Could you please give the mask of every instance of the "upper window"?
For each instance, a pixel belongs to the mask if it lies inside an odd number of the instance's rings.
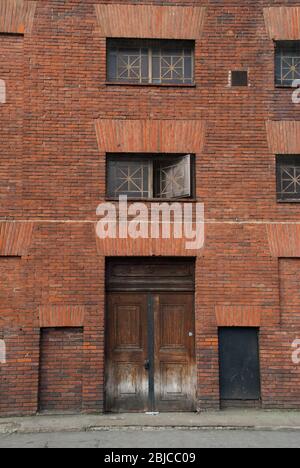
[[[279,201],[295,201],[300,202],[300,155],[283,155],[277,157],[277,197]]]
[[[127,40],[119,39],[117,40],[108,40],[107,47],[107,78],[109,82],[139,84],[149,84],[190,85],[194,83],[194,41],[181,41],[175,40],[169,41],[161,40],[157,41],[141,40]]]
[[[293,84],[294,80],[300,80],[300,41],[280,41],[276,43],[276,86],[291,87]]]
[[[109,155],[107,161],[107,195],[111,198],[116,198],[122,195],[126,195],[130,198],[135,199],[150,199],[154,198],[163,199],[170,199],[191,197],[193,193],[192,183],[193,177],[193,158],[189,155],[155,155],[151,156],[147,155]]]

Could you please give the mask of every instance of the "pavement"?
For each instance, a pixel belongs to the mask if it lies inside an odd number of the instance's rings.
[[[190,453],[185,449],[192,449],[189,458],[190,462],[195,461],[195,465],[203,464],[203,454],[199,451],[193,449],[210,448],[300,448],[300,431],[274,431],[230,430],[226,429],[220,430],[211,429],[207,430],[148,429],[140,430],[133,430],[122,429],[108,431],[100,430],[93,432],[79,432],[0,435],[0,448],[81,448],[99,448],[103,451],[97,458],[98,462],[123,464],[127,466],[137,466],[144,463],[156,462],[161,465],[166,464],[162,461],[160,447],[171,456],[171,464],[175,454],[179,454],[178,464],[184,460],[184,454]],[[135,449],[146,449],[150,449],[139,454]],[[115,449],[121,449],[121,461]]]
[[[300,411],[273,411],[247,409],[243,410],[237,409],[226,409],[228,410],[197,413],[164,413],[156,415],[141,414],[99,415],[69,415],[65,414],[59,415],[41,415],[29,417],[18,417],[0,418],[0,434],[4,435],[17,434],[56,433],[111,431],[125,430],[130,431],[172,429],[188,431],[197,430],[236,430],[269,431],[300,431]]]

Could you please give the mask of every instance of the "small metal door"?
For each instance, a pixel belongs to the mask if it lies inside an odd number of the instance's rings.
[[[240,400],[242,401],[257,400],[261,399],[260,378],[259,347],[259,330],[256,328],[220,328],[219,333],[220,376],[220,384],[221,400]]]

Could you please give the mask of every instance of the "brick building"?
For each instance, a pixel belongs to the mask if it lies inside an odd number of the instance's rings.
[[[190,411],[236,405],[270,408],[300,408],[300,367],[298,351],[300,335],[300,104],[292,99],[294,79],[300,78],[300,2],[272,0],[130,0],[0,0],[0,149],[0,414],[32,414],[38,411]],[[205,244],[200,250],[187,250],[182,239],[100,239],[96,234],[98,204],[109,199],[113,204],[120,193],[132,199],[178,201],[184,205],[202,202],[205,206]],[[177,191],[165,181],[178,172],[182,183]]]

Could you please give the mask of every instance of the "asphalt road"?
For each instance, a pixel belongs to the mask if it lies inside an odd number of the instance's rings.
[[[300,448],[300,431],[256,431],[234,430],[166,430],[121,430],[90,432],[38,434],[22,434],[0,435],[0,448],[116,448],[167,448],[171,450],[174,448]]]

